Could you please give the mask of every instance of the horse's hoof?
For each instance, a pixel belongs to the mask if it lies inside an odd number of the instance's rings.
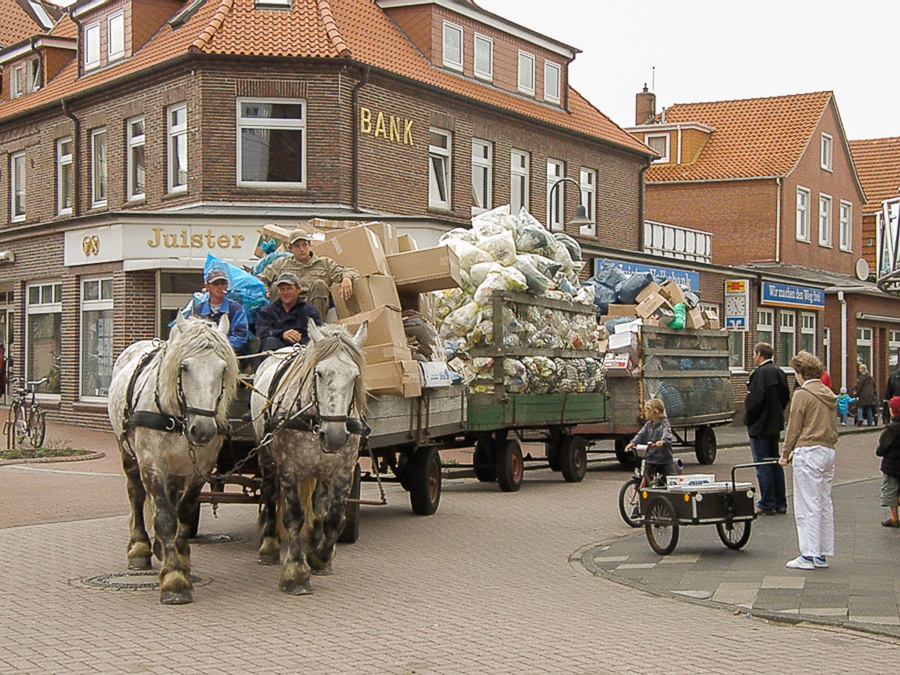
[[[273,553],[259,553],[258,558],[258,564],[263,565],[269,566],[276,565],[280,564],[280,552],[275,552]]]
[[[312,589],[308,581],[301,584],[290,584],[284,583],[280,584],[280,590],[285,593],[297,596],[310,595],[313,593]]]
[[[166,605],[178,605],[189,604],[193,602],[192,593],[190,590],[180,591],[173,591],[162,591],[160,594],[160,603]]]
[[[327,566],[321,569],[311,568],[311,574],[317,576],[333,576],[333,568],[330,562]]]
[[[149,558],[132,558],[128,560],[127,569],[134,571],[146,571],[152,569],[151,559]]]

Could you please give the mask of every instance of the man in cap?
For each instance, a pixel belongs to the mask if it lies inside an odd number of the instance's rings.
[[[353,296],[353,280],[360,276],[357,270],[339,264],[329,257],[317,255],[311,251],[311,242],[310,235],[302,229],[295,229],[289,233],[288,241],[289,249],[292,255],[278,258],[267,266],[258,276],[268,285],[270,297],[275,297],[276,291],[274,283],[283,272],[291,272],[298,278],[300,286],[300,297],[315,308],[321,317],[325,316],[329,306],[331,285],[341,282],[340,292],[345,301]]]
[[[296,275],[291,272],[282,272],[275,281],[278,297],[258,311],[256,319],[256,332],[261,341],[261,351],[274,350],[297,343],[306,344],[309,339],[307,332],[308,322],[311,317],[317,325],[323,324],[319,312],[312,306],[299,297],[300,283]]]
[[[228,334],[228,338],[232,347],[237,354],[242,354],[248,341],[248,322],[245,314],[240,304],[226,297],[229,281],[225,272],[220,269],[210,269],[205,278],[205,288],[209,294],[209,298],[200,303],[194,303],[190,313],[195,316],[206,318],[217,324],[223,315],[228,314],[230,326]]]

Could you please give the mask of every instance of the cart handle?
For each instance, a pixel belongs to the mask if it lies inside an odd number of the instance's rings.
[[[736,491],[735,471],[738,469],[762,466],[779,463],[777,458],[756,462],[736,465],[731,468],[732,491]]]

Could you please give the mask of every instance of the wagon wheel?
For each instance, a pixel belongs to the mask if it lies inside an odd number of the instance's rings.
[[[677,545],[679,533],[679,527],[675,510],[671,503],[665,497],[657,496],[652,499],[647,507],[644,525],[648,542],[653,550],[660,555],[666,555],[672,552]]]
[[[430,447],[418,449],[411,459],[407,469],[409,480],[410,500],[413,511],[418,515],[431,515],[435,513],[440,502],[442,474],[440,457],[437,449]]]
[[[340,535],[337,540],[338,542],[351,544],[356,542],[359,537],[359,521],[360,503],[347,503],[345,511],[345,525]],[[356,464],[354,469],[351,487],[348,497],[353,500],[357,500],[360,498],[361,484],[361,470],[359,464]]]
[[[586,443],[582,437],[577,435],[571,436],[563,436],[560,446],[560,462],[562,474],[566,482],[580,482],[584,478],[587,468],[587,464]]]
[[[728,523],[716,523],[716,527],[719,537],[726,547],[736,550],[741,549],[749,540],[751,532],[751,521],[732,521],[730,528]]]
[[[524,476],[524,462],[519,442],[515,438],[506,440],[496,454],[495,470],[498,484],[503,492],[514,492],[519,490]]]
[[[494,461],[494,454],[490,438],[484,437],[479,439],[475,442],[473,458],[473,466],[476,478],[480,482],[494,482],[497,478],[497,474]]]
[[[624,521],[630,526],[634,528],[640,527],[644,521],[643,517],[640,513],[639,500],[639,495],[641,479],[634,477],[622,485],[619,492],[619,507],[620,513]]]
[[[708,426],[701,426],[696,429],[695,436],[695,454],[698,461],[701,465],[710,465],[714,463],[717,455],[717,441],[715,432],[713,428]]]
[[[624,466],[630,468],[634,468],[639,462],[637,452],[633,449],[627,452],[625,449],[628,444],[628,439],[621,437],[619,437],[614,440],[615,446],[615,454],[618,461]]]

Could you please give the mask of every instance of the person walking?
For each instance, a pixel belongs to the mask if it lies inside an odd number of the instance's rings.
[[[882,526],[894,528],[900,528],[900,517],[898,517],[898,505],[900,505],[900,396],[893,396],[888,403],[892,418],[890,424],[882,431],[875,454],[882,459],[880,466],[882,477],[881,498],[883,507],[889,508],[890,517],[882,522]]]
[[[748,391],[744,404],[745,412],[744,423],[747,428],[754,463],[777,459],[779,455],[778,447],[780,434],[784,427],[784,410],[790,399],[790,391],[785,373],[773,363],[774,350],[769,343],[760,343],[755,346],[753,359],[756,366],[748,380]],[[769,464],[755,468],[759,485],[760,496],[757,506],[757,513],[768,515],[783,514],[787,512],[784,469],[773,461]]]
[[[835,394],[820,381],[822,366],[818,358],[803,349],[791,361],[799,386],[795,389],[791,402],[788,424],[779,462],[781,466],[793,465],[793,503],[800,555],[786,563],[787,568],[809,570],[829,567],[827,558],[834,555],[834,517],[831,493],[834,476],[835,448],[838,438]]]
[[[882,420],[885,425],[890,424],[892,416],[889,405],[890,400],[896,396],[900,396],[900,367],[889,374],[884,391],[882,410]]]
[[[875,426],[876,391],[874,380],[868,372],[866,364],[860,363],[858,367],[858,376],[854,390],[854,394],[857,399],[857,417],[859,425],[863,425],[863,420],[869,426]]]

